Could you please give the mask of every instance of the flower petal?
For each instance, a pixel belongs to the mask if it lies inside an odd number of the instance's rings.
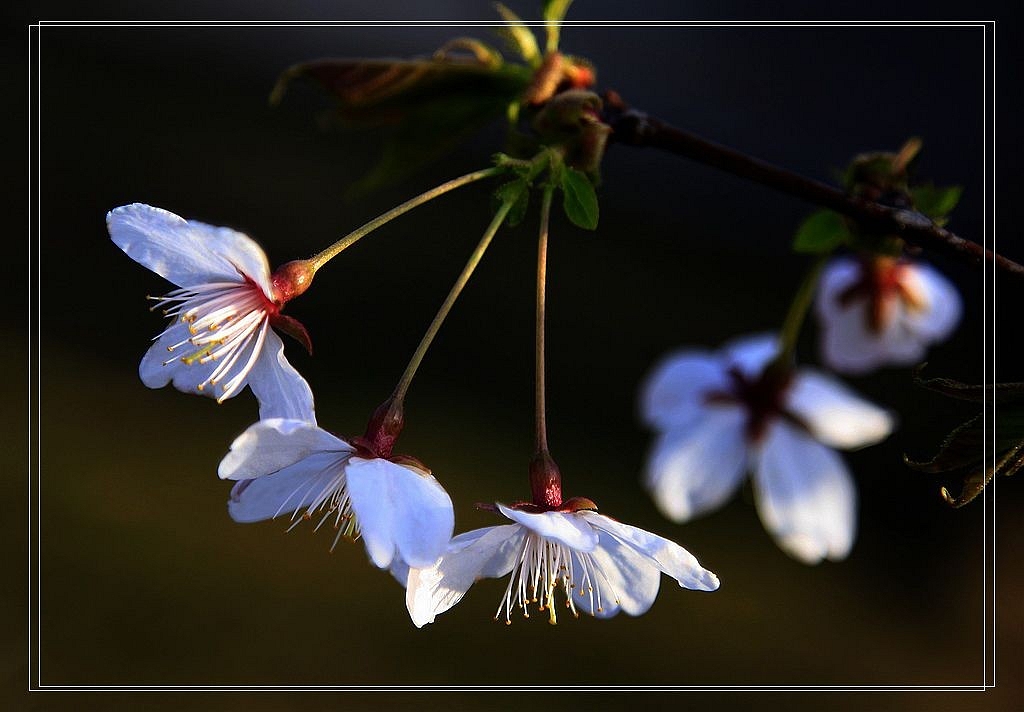
[[[442,556],[451,537],[454,525],[454,514],[451,499],[435,478],[380,458],[368,459],[352,457],[346,466],[349,496],[370,558],[379,568],[388,568],[397,555],[412,567],[429,567]]]
[[[654,447],[647,466],[646,483],[657,505],[664,515],[675,522],[682,522],[720,506],[735,492],[746,470],[748,454],[744,430],[746,417],[744,409],[738,406],[725,405],[702,408],[703,417],[689,426],[670,430],[661,436]]]
[[[819,346],[822,360],[831,368],[841,373],[862,374],[869,372],[887,363],[911,363],[923,355],[923,345],[915,338],[909,338],[900,318],[890,319],[881,335],[869,330],[867,314],[868,304],[864,298],[844,306],[836,305],[826,311],[824,307],[818,312],[827,315],[822,317],[820,342]]]
[[[342,453],[319,453],[303,459],[268,476],[239,481],[232,490],[228,506],[229,514],[234,521],[242,523],[254,522],[272,518],[282,514],[293,514],[312,503],[325,490],[338,488],[340,478],[344,477],[343,465],[347,456]]]
[[[266,296],[271,294],[269,265],[262,249],[248,236],[227,228],[210,226],[196,221],[188,221],[168,211],[142,204],[136,203],[116,208],[107,214],[107,224],[112,240],[131,258],[180,287],[191,287],[213,282],[225,281],[242,282],[246,276],[262,288]]]
[[[408,575],[406,601],[410,616],[417,628],[432,623],[437,615],[445,612],[458,603],[475,581],[481,578],[497,578],[507,575],[512,569],[515,558],[522,552],[525,530],[520,525],[504,525],[475,530],[459,535],[450,542],[448,552],[433,566],[422,568],[411,568]]]
[[[891,413],[859,397],[836,379],[811,369],[800,369],[796,374],[787,396],[787,409],[796,416],[808,427],[815,438],[828,446],[845,449],[855,449],[876,443],[888,437],[895,425],[895,419]]]
[[[777,355],[779,346],[777,333],[763,333],[738,338],[729,342],[722,347],[726,370],[733,367],[737,368],[745,375],[750,378],[759,376],[770,361]]]
[[[730,382],[720,358],[705,351],[682,351],[668,357],[658,365],[647,379],[642,389],[640,406],[642,418],[650,425],[663,428],[683,425],[697,418],[702,412],[705,393],[727,390]]]
[[[913,331],[922,338],[930,342],[943,340],[948,337],[958,324],[962,314],[962,302],[956,287],[941,273],[925,264],[915,264],[907,277],[914,282],[911,288],[921,295],[925,303],[924,308],[919,310],[907,310],[905,320]]]
[[[502,514],[547,539],[557,541],[577,551],[590,552],[596,547],[598,540],[598,533],[583,520],[579,518],[578,513],[553,511],[540,513],[532,513],[514,509],[499,503],[497,505]]]
[[[180,321],[172,324],[155,340],[141,360],[139,368],[140,379],[149,388],[161,388],[171,382],[178,391],[216,398],[219,390],[211,386],[207,386],[202,390],[198,390],[198,385],[206,382],[220,363],[211,361],[204,364],[197,361],[187,363],[168,349],[187,340],[191,335],[186,325]],[[238,360],[244,364],[251,352],[252,345],[247,345]]]
[[[573,595],[577,608],[600,618],[607,618],[615,615],[620,608],[629,615],[636,616],[644,613],[650,608],[657,596],[660,584],[661,571],[656,564],[607,532],[600,531],[598,547],[588,555],[575,553],[573,588]]]
[[[814,564],[824,559],[841,560],[849,554],[855,535],[856,491],[846,467],[839,455],[798,428],[780,419],[772,425],[763,446],[757,456],[754,479],[757,509],[763,523],[782,549],[795,558],[807,564]]]
[[[818,286],[815,303],[815,308],[818,315],[823,321],[828,321],[836,309],[840,308],[841,295],[858,281],[861,275],[861,266],[859,261],[848,257],[841,257],[829,261],[822,271]]]
[[[719,587],[720,583],[716,575],[701,566],[696,558],[685,549],[674,542],[637,527],[627,525],[595,512],[582,512],[581,514],[593,527],[610,535],[649,559],[663,572],[675,579],[681,586],[692,590],[713,591]]]
[[[349,453],[354,450],[348,443],[306,421],[274,418],[257,422],[248,428],[232,442],[229,453],[223,458],[218,469],[219,476],[223,479],[249,479],[272,474],[318,452]]]
[[[290,363],[284,355],[284,344],[274,330],[268,330],[262,350],[256,362],[247,377],[248,384],[259,402],[261,419],[280,418],[302,420],[315,424],[314,401],[310,387],[306,381]]]

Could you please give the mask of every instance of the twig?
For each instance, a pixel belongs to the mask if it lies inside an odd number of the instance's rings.
[[[631,108],[612,90],[605,93],[605,120],[612,128],[611,140],[625,145],[659,148],[754,181],[785,193],[850,217],[869,230],[897,235],[912,245],[941,252],[977,263],[986,260],[1008,273],[1024,278],[1024,265],[994,253],[975,242],[963,238],[937,225],[926,217],[912,210],[895,208],[851,196],[840,190],[710,141]]]

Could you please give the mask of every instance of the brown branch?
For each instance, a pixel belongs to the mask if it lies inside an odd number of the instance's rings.
[[[912,210],[896,208],[851,196],[840,190],[752,157],[695,135],[628,107],[614,91],[605,92],[605,121],[613,128],[610,140],[626,145],[657,148],[674,153],[753,181],[850,217],[868,230],[898,235],[910,244],[950,255],[976,263],[987,260],[1008,273],[1024,278],[1024,266],[997,254],[972,241],[963,238],[937,225],[925,216]]]

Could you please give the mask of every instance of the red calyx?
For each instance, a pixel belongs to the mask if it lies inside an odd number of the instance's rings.
[[[391,459],[394,445],[404,426],[404,414],[400,404],[395,405],[393,400],[390,398],[376,408],[369,421],[364,436],[352,438],[352,444],[356,447],[357,455],[361,457]]]
[[[598,507],[591,499],[583,497],[574,497],[564,501],[558,506],[551,506],[535,504],[531,502],[517,501],[506,506],[512,509],[536,514],[554,511],[565,513],[572,513],[582,511],[597,511]],[[496,512],[498,508],[494,503],[476,503],[475,507],[480,510]]]
[[[280,307],[292,299],[304,293],[311,284],[315,273],[315,269],[312,262],[308,260],[296,260],[284,264],[277,268],[271,276],[272,296],[275,303]]]
[[[529,471],[532,499],[532,504],[555,510],[562,505],[561,481],[560,470],[548,452],[544,450],[536,454],[530,464]]]
[[[404,418],[401,407],[392,409],[392,399],[388,399],[375,410],[368,423],[365,435],[347,439],[354,448],[356,456],[365,459],[382,459],[418,471],[424,475],[431,475],[432,471],[419,459],[409,455],[399,454],[392,454],[394,445],[404,425]]]

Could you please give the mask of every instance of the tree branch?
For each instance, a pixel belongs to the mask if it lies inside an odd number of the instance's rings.
[[[605,93],[605,121],[613,128],[610,140],[626,145],[657,148],[674,153],[753,181],[850,217],[868,230],[897,235],[910,244],[977,263],[986,260],[1008,273],[1024,278],[1024,266],[942,228],[923,215],[911,210],[895,208],[851,196],[840,190],[707,140],[628,107],[617,93],[609,91]]]

